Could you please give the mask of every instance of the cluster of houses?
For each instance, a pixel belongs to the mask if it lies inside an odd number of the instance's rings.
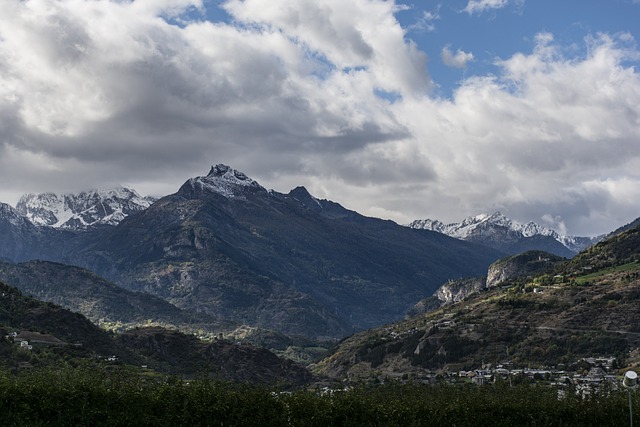
[[[562,369],[548,369],[512,368],[510,362],[505,362],[494,367],[489,365],[480,369],[469,371],[460,371],[451,375],[461,379],[467,379],[476,384],[486,384],[499,380],[526,379],[533,382],[545,382],[557,386],[574,385],[577,389],[586,388],[591,389],[595,386],[600,386],[608,382],[616,382],[618,378],[614,368],[616,357],[606,356],[608,357],[593,357],[580,359],[577,363],[581,368],[577,371],[569,371]]]
[[[536,369],[512,367],[511,362],[504,362],[495,366],[488,364],[479,369],[453,372],[443,371],[437,372],[387,373],[377,380],[381,382],[393,381],[404,382],[417,382],[425,384],[434,384],[438,382],[444,382],[452,384],[469,383],[480,385],[491,384],[499,381],[508,382],[514,384],[524,381],[545,384],[557,388],[560,396],[570,389],[574,390],[578,395],[587,396],[607,387],[617,389],[620,385],[621,381],[615,366],[616,357],[610,356],[604,357],[591,357],[581,359],[574,365],[580,367],[575,370],[569,370],[550,368]]]
[[[31,350],[34,348],[33,347],[26,338],[24,340],[22,336],[21,338],[17,332],[10,332],[9,334],[5,335],[5,339],[15,343],[16,344],[22,349],[27,350]]]
[[[34,344],[52,346],[50,345],[59,346],[63,346],[68,344],[52,335],[43,334],[36,332],[30,332],[26,331],[20,332],[12,331],[4,335],[5,340],[9,341],[20,347],[21,349],[28,350],[32,350]],[[73,345],[81,348],[82,344],[77,343]]]

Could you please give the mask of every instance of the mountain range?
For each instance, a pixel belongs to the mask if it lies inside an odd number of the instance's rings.
[[[478,243],[512,255],[524,252],[528,250],[541,250],[565,257],[571,257],[600,240],[605,236],[589,237],[563,236],[551,229],[532,222],[522,224],[508,218],[499,212],[490,215],[485,214],[469,217],[458,223],[445,224],[440,221],[428,219],[414,221],[407,225],[411,228],[431,230],[462,240]]]
[[[37,259],[83,267],[130,291],[146,293],[162,299],[186,313],[198,313],[236,325],[243,324],[276,330],[289,334],[320,338],[340,338],[352,332],[398,319],[417,301],[431,294],[441,284],[449,279],[482,274],[490,263],[501,257],[503,253],[429,231],[411,229],[392,222],[363,216],[334,202],[315,198],[302,186],[286,194],[268,190],[243,173],[224,165],[216,165],[207,175],[189,179],[173,194],[160,198],[144,210],[130,211],[115,205],[103,210],[89,209],[98,216],[76,221],[49,220],[47,225],[36,225],[17,210],[4,205],[0,217],[0,257],[16,263]],[[30,196],[30,212],[49,218],[46,206],[60,206],[57,202],[38,204],[39,196]],[[109,225],[104,218],[116,218],[110,211],[128,213],[118,224]],[[76,203],[80,210],[68,211],[66,215],[77,219],[89,203]],[[49,197],[45,200],[70,200],[75,198]],[[127,204],[124,197],[118,203]]]
[[[295,357],[308,361],[322,352],[312,340],[345,338],[336,348],[334,354],[315,365],[315,373],[332,377],[369,377],[390,373],[415,374],[432,370],[469,368],[487,360],[495,362],[508,358],[517,363],[565,362],[595,352],[614,354],[622,359],[639,343],[639,219],[602,238],[567,237],[533,223],[522,225],[498,213],[470,218],[457,225],[428,220],[413,222],[409,227],[359,214],[331,201],[314,197],[302,186],[285,194],[266,189],[242,172],[217,164],[205,175],[189,179],[173,194],[151,200],[125,188],[72,195],[26,195],[16,209],[0,202],[0,282],[0,316],[1,324],[51,335],[51,340],[64,342],[65,354],[80,340],[89,346],[82,354],[114,352],[132,363],[153,365],[160,371],[190,374],[201,364],[217,365],[230,379],[268,382],[282,377],[299,384],[312,378],[307,372],[251,346],[239,346],[219,337],[242,338],[290,355],[307,345],[311,350]],[[0,353],[17,361],[30,355],[16,351],[10,342],[0,340]],[[119,332],[114,339],[85,319]],[[205,343],[181,332],[219,338]],[[180,361],[187,361],[190,368],[179,370]],[[19,291],[47,302],[38,302]]]

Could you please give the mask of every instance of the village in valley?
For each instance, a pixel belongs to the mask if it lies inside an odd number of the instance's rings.
[[[600,356],[579,359],[569,366],[540,367],[536,368],[514,366],[512,362],[507,361],[497,364],[484,364],[478,369],[451,371],[447,370],[414,372],[408,373],[387,373],[373,378],[372,382],[381,384],[389,382],[433,384],[441,383],[486,385],[501,382],[514,386],[523,383],[544,385],[557,388],[560,397],[569,390],[573,390],[584,397],[607,390],[618,389],[622,381],[622,375],[618,368],[617,359],[612,356]],[[345,381],[356,383],[360,381],[354,379]]]

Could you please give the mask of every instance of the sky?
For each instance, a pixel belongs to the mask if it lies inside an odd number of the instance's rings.
[[[69,192],[126,185],[147,196],[172,194],[190,177],[206,175],[212,165],[223,163],[242,171],[267,188],[285,193],[302,184],[317,198],[330,199],[363,214],[403,223],[429,218],[453,223],[469,216],[498,211],[520,222],[534,221],[568,235],[595,235],[608,232],[640,216],[640,0],[348,0],[1,0],[0,5],[0,201],[14,205],[24,192]]]

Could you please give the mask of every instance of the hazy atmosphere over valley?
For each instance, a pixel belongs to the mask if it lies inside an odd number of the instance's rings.
[[[126,185],[145,195],[161,196],[175,192],[190,177],[206,174],[211,166],[222,162],[246,173],[262,185],[285,193],[302,184],[316,197],[330,199],[363,214],[405,223],[424,217],[453,222],[478,213],[499,211],[521,222],[534,221],[568,235],[604,234],[640,216],[640,0],[453,0],[449,1],[315,0],[132,0],[1,0],[0,11],[0,202],[14,204],[26,192],[67,192]]]

